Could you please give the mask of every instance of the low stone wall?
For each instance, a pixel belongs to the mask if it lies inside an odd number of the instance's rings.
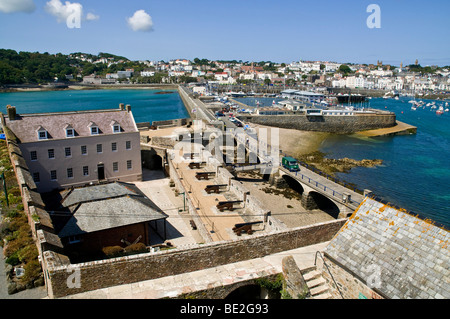
[[[316,116],[294,115],[278,115],[274,116],[266,115],[242,116],[237,116],[242,120],[257,124],[282,128],[309,131],[329,132],[330,133],[347,134],[367,130],[391,127],[396,126],[396,115],[393,113],[385,113],[381,114],[370,114],[347,116]]]
[[[136,255],[72,265],[57,265],[54,258],[47,269],[48,283],[52,294],[49,298],[56,298],[102,288],[131,283],[184,273],[266,256],[271,254],[328,241],[338,232],[346,220],[338,220],[305,227],[300,227],[287,231],[249,237],[236,240],[177,248],[172,250]],[[51,258],[50,253],[47,257]],[[76,281],[72,282],[73,277]]]

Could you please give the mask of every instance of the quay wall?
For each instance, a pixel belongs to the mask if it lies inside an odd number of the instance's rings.
[[[341,219],[334,221],[326,222],[304,227],[299,227],[286,231],[254,236],[242,239],[181,247],[169,250],[84,263],[67,265],[59,265],[55,262],[51,264],[47,270],[48,282],[51,286],[52,294],[49,298],[57,298],[88,291],[119,285],[126,284],[189,272],[256,258],[260,258],[267,255],[323,242],[331,240],[347,220]],[[78,275],[78,285],[68,285],[75,271]],[[52,259],[52,252],[46,252],[45,257]]]
[[[309,131],[315,131],[342,134],[346,134],[375,129],[392,127],[396,125],[396,115],[393,113],[385,113],[381,114],[370,114],[347,116],[316,116],[294,115],[265,115],[243,116],[237,116],[242,120],[257,124],[282,128]]]

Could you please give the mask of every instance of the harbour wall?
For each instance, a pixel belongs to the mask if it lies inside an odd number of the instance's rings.
[[[313,131],[343,134],[348,134],[368,130],[392,127],[396,125],[396,115],[393,113],[372,114],[341,116],[316,116],[294,115],[270,115],[238,116],[239,119],[256,124],[281,128],[308,131]]]

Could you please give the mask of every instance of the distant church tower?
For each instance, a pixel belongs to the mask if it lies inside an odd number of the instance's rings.
[[[419,63],[418,64],[418,59],[416,59],[415,63],[416,67]]]

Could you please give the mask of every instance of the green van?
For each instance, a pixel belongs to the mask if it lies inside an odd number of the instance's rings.
[[[299,166],[296,159],[295,159],[291,157],[283,157],[282,160],[282,166],[289,170],[290,171],[300,171]]]

